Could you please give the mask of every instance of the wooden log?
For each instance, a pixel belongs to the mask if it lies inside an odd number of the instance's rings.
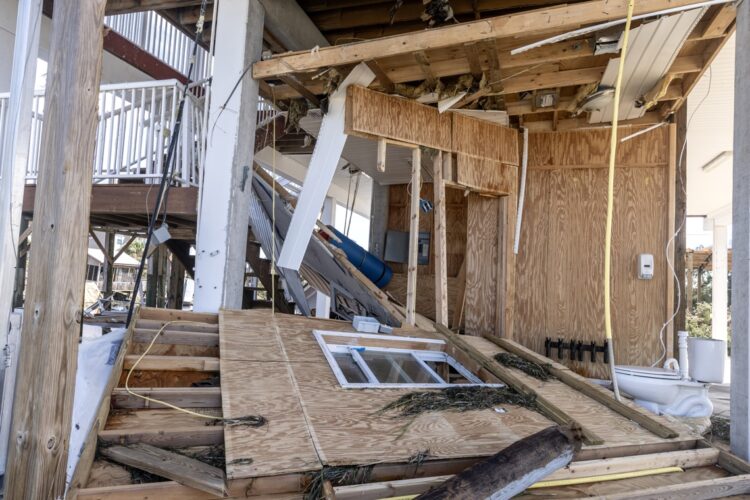
[[[491,457],[469,468],[437,487],[417,497],[420,500],[455,499],[500,498],[511,498],[555,471],[568,465],[572,460],[575,453],[581,446],[581,440],[572,430],[557,426],[553,426],[518,441]]]
[[[4,498],[63,498],[65,491],[67,458],[72,416],[85,271],[92,173],[102,52],[105,0],[60,0],[55,4],[45,104],[45,124],[42,134],[39,175],[35,203],[35,232],[23,326],[23,345],[19,357],[11,434],[11,441],[4,494]]]
[[[126,446],[116,446],[102,447],[101,452],[104,456],[119,463],[170,479],[191,487],[222,497],[227,496],[226,478],[223,470],[186,456],[143,443]]]
[[[648,411],[637,406],[633,403],[617,401],[611,392],[604,388],[588,381],[583,377],[573,372],[566,367],[547,358],[511,340],[492,337],[485,337],[500,347],[529,361],[549,366],[550,373],[564,383],[570,386],[592,399],[640,425],[661,438],[668,439],[678,437],[680,433],[655,419]]]

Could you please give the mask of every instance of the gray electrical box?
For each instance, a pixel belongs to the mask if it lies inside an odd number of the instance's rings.
[[[408,264],[409,232],[389,230],[386,235],[384,260],[388,262],[403,263]],[[430,232],[420,232],[418,238],[418,265],[425,265],[429,264],[430,252]]]

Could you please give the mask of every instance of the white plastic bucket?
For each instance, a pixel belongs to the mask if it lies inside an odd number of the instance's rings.
[[[723,383],[724,373],[724,367],[727,349],[726,341],[715,339],[709,339],[693,337],[688,337],[689,376],[694,380],[707,383]]]

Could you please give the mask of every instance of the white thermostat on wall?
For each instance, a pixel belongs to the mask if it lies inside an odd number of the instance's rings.
[[[652,254],[638,254],[638,278],[640,279],[649,280],[653,278],[654,272],[654,258]]]

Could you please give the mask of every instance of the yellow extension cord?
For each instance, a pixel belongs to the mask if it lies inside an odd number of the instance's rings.
[[[617,136],[620,98],[622,77],[627,50],[630,29],[634,6],[634,0],[629,0],[627,8],[627,14],[615,86],[613,109],[608,175],[608,183],[604,266],[604,288],[605,332],[608,342],[610,373],[616,399],[621,400],[615,372],[615,366],[612,330],[611,311],[611,260],[614,182],[616,157],[618,140]]]

